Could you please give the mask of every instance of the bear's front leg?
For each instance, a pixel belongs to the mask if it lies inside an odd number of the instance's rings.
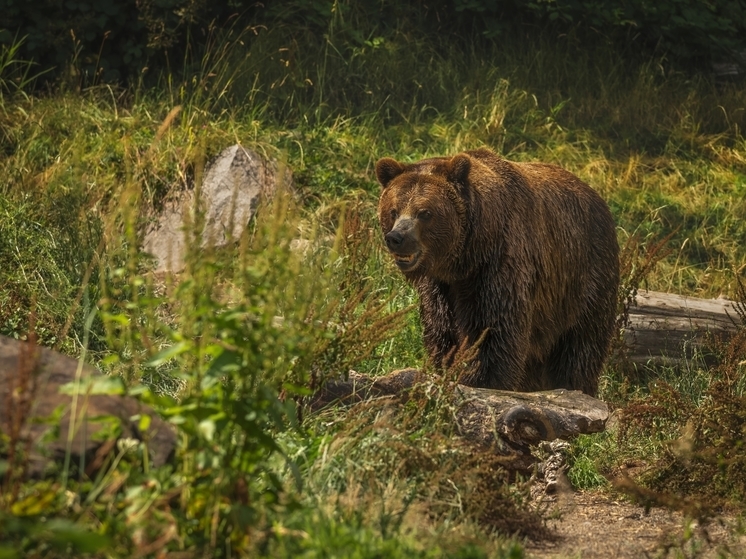
[[[466,346],[479,343],[477,355],[460,379],[461,384],[475,387],[517,391],[529,389],[526,367],[530,346],[530,323],[528,290],[518,288],[509,293],[495,287],[507,283],[495,281],[498,272],[484,272],[459,288],[460,297],[456,298],[454,312],[460,331],[466,333]],[[525,281],[517,284],[525,286],[529,283]]]
[[[453,314],[448,304],[445,294],[447,287],[429,278],[422,278],[415,284],[420,297],[420,313],[423,329],[423,339],[428,355],[437,368],[451,366],[451,361],[458,345],[458,339],[455,329],[455,322]]]
[[[476,343],[481,339],[476,358],[469,365],[466,372],[460,376],[459,382],[468,386],[502,390],[519,391],[527,389],[525,365],[528,351],[525,343],[521,336],[496,326],[469,337],[468,343]]]

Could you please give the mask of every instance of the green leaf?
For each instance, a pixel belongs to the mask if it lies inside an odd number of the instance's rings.
[[[16,516],[36,516],[48,510],[57,498],[57,491],[47,488],[34,491],[24,498],[13,503],[10,509],[11,513]]]
[[[105,321],[109,321],[118,323],[122,325],[128,325],[130,320],[128,316],[124,314],[115,314],[104,312],[102,312],[102,317]]]
[[[137,396],[150,397],[151,391],[146,385],[138,384],[130,387],[129,386],[128,393],[131,396]]]
[[[139,418],[138,427],[139,432],[146,432],[149,428],[151,424],[152,419],[150,415],[145,414],[141,414]]]
[[[221,375],[240,370],[243,359],[242,355],[234,351],[227,350],[223,350],[222,353],[211,362],[207,372],[208,375]]]
[[[162,350],[145,363],[145,366],[154,368],[160,366],[181,354],[188,351],[192,348],[192,343],[188,341],[184,340],[172,346],[170,346]]]
[[[200,422],[198,426],[199,430],[208,441],[212,441],[215,433],[216,426],[215,422],[211,419],[207,419]]]
[[[80,552],[90,553],[99,551],[108,546],[109,542],[108,538],[100,534],[88,531],[84,528],[67,520],[61,519],[53,519],[47,523],[46,528],[52,532],[55,543],[64,545],[70,544]]]
[[[59,393],[71,395],[78,394],[101,395],[120,395],[125,394],[126,389],[122,378],[117,376],[89,376],[81,379],[79,383],[74,382],[66,383],[59,388]]]

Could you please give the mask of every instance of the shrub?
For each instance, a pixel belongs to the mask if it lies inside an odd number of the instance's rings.
[[[711,0],[704,2],[697,0],[670,0],[659,2],[649,2],[642,0],[514,0],[499,3],[487,0],[457,0],[453,3],[457,12],[479,14],[484,20],[484,33],[493,36],[506,32],[518,12],[540,21],[559,23],[565,28],[579,27],[587,31],[591,30],[612,37],[624,36],[629,41],[639,36],[648,49],[659,48],[672,54],[675,58],[684,59],[720,57],[732,57],[746,46],[744,35],[746,28],[746,4],[741,0]]]
[[[422,33],[457,40],[460,34],[476,31],[491,38],[509,34],[526,24],[554,25],[559,34],[578,28],[580,40],[593,44],[596,33],[619,41],[622,46],[640,42],[646,51],[658,48],[682,61],[732,57],[745,47],[746,7],[743,0],[675,1],[658,2],[610,0],[506,0],[500,3],[484,0],[459,0],[409,4],[387,0],[267,1],[266,7],[246,0],[224,0],[208,3],[198,0],[81,0],[62,3],[51,0],[30,3],[19,0],[0,0],[0,13],[4,14],[0,43],[8,45],[21,38],[26,39],[20,56],[79,84],[102,82],[137,82],[146,68],[152,73],[180,68],[185,64],[198,63],[216,28],[259,29],[290,25],[310,31],[312,35],[336,35],[334,50],[375,48],[408,29],[417,28]]]
[[[622,480],[618,486],[648,505],[660,505],[682,510],[692,518],[707,518],[723,507],[731,507],[743,512],[746,499],[746,446],[743,441],[746,430],[746,323],[746,291],[739,281],[739,302],[735,305],[741,327],[728,342],[719,344],[720,363],[710,372],[710,382],[700,401],[692,402],[683,392],[666,383],[658,383],[649,395],[632,402],[623,410],[620,435],[622,447],[628,437],[652,432],[666,442],[659,457],[650,465],[640,477],[641,486],[628,479]]]

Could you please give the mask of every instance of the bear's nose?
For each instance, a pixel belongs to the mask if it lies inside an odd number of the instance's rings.
[[[394,251],[399,248],[403,241],[404,237],[401,232],[396,230],[393,230],[385,235],[385,240],[389,250]]]

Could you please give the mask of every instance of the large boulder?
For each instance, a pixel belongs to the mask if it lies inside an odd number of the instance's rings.
[[[74,396],[69,390],[62,392],[61,388],[76,380],[80,362],[49,349],[0,335],[0,433],[11,440],[23,441],[29,450],[28,475],[40,476],[46,471],[59,466],[65,458]],[[131,397],[105,394],[79,394],[75,403],[76,422],[70,447],[72,465],[82,465],[90,476],[103,464],[107,454],[115,448],[120,439],[133,439],[147,442],[152,465],[157,467],[164,464],[173,454],[176,444],[176,432],[172,425],[162,420],[154,410]],[[92,367],[83,364],[79,377],[91,384],[90,379],[107,379]],[[146,430],[140,430],[144,423],[140,419],[146,415],[151,419]],[[119,423],[119,429],[112,429],[112,420]]]
[[[254,214],[260,200],[270,198],[280,184],[292,187],[292,174],[286,167],[279,165],[277,161],[265,159],[256,153],[240,145],[234,145],[225,149],[207,166],[200,190],[200,205],[204,214],[204,229],[202,233],[201,246],[211,245],[215,247],[223,246],[240,238],[246,226]],[[146,232],[143,245],[144,250],[152,255],[156,260],[155,270],[161,272],[168,271],[177,272],[183,269],[186,251],[185,224],[192,222],[195,205],[195,190],[186,190],[167,203],[157,220]]]

